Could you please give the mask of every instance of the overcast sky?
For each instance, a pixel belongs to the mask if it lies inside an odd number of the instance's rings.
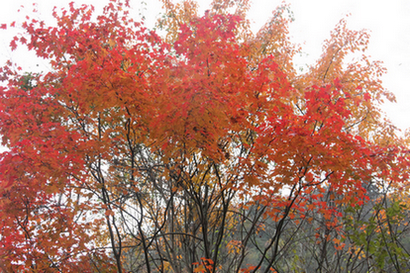
[[[305,58],[298,60],[299,65],[312,64],[321,54],[322,44],[339,20],[350,14],[348,18],[348,26],[354,30],[367,29],[371,31],[371,39],[368,53],[372,56],[372,60],[382,60],[389,73],[383,77],[384,85],[397,96],[397,104],[386,104],[383,108],[393,123],[403,130],[410,127],[410,89],[408,81],[410,74],[410,0],[392,0],[388,1],[378,0],[288,0],[295,19],[290,28],[290,34],[294,42],[301,43]],[[11,58],[15,61],[24,63],[23,69],[30,71],[47,69],[47,63],[36,60],[22,52],[11,53],[7,46],[12,35],[10,30],[2,31],[0,33],[0,62],[2,63]],[[32,0],[2,0],[0,6],[0,24],[23,20],[28,11],[33,9]],[[282,0],[254,0],[248,17],[254,22],[253,27],[256,31],[268,19],[275,7],[281,4]],[[161,5],[158,0],[129,0],[133,9],[132,13],[136,18],[140,12],[144,13],[149,27],[151,28],[161,10]],[[70,1],[64,0],[37,0],[40,18],[52,22],[51,13],[53,6],[66,7]],[[79,4],[92,4],[96,6],[96,11],[99,12],[108,0],[75,0]],[[208,7],[211,0],[200,0],[200,12],[203,13]],[[25,12],[16,13],[21,5],[25,6]],[[141,2],[147,2],[146,9],[142,9]]]

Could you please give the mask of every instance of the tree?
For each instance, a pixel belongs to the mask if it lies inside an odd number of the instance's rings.
[[[284,256],[299,248],[305,234],[317,236],[310,244],[316,260],[315,269],[326,272],[330,250],[340,250],[339,258],[354,248],[341,244],[349,231],[352,246],[361,243],[355,232],[346,228],[348,207],[361,208],[370,205],[369,185],[390,186],[385,196],[392,200],[407,189],[409,159],[407,143],[395,135],[394,126],[382,120],[378,106],[383,99],[394,100],[394,96],[383,88],[379,79],[384,70],[379,62],[371,62],[365,54],[356,63],[345,63],[347,53],[365,51],[369,38],[366,31],[349,31],[342,19],[325,43],[322,58],[304,74],[297,74],[292,62],[293,55],[300,50],[288,40],[286,6],[279,7],[264,27],[254,36],[245,15],[250,5],[246,0],[214,0],[204,17],[197,14],[195,1],[187,1],[177,4],[164,0],[165,15],[157,24],[166,34],[163,38],[128,17],[128,3],[112,0],[101,15],[94,19],[92,7],[70,5],[68,10],[53,13],[58,25],[51,28],[33,18],[22,24],[25,32],[10,43],[13,50],[19,41],[52,65],[50,73],[22,74],[11,61],[2,68],[2,80],[6,82],[0,93],[0,129],[2,144],[10,149],[1,155],[0,174],[0,221],[1,237],[0,258],[4,271],[57,272],[269,272],[301,268],[297,261],[290,265]],[[392,234],[392,218],[399,209],[389,211],[390,202],[380,201],[374,217],[364,220],[377,222],[385,228],[371,231]],[[389,261],[399,267],[406,250],[393,239],[384,240],[386,249],[394,250]],[[408,219],[401,214],[394,220],[403,223]],[[299,255],[303,265],[310,258]]]

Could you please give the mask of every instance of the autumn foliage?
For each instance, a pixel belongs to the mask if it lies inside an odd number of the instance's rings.
[[[292,60],[300,48],[289,41],[287,6],[280,6],[258,33],[253,34],[246,18],[249,3],[245,0],[214,0],[205,15],[198,14],[196,2],[186,1],[177,4],[164,0],[164,15],[157,24],[158,34],[128,17],[128,3],[113,0],[105,7],[103,15],[95,17],[91,7],[70,5],[68,9],[54,11],[56,26],[46,26],[43,22],[29,18],[22,26],[25,31],[11,42],[11,48],[23,45],[51,64],[51,71],[40,73],[22,73],[11,60],[0,71],[4,83],[0,91],[0,131],[3,145],[9,149],[0,155],[0,268],[5,272],[299,272],[356,270],[408,268],[408,250],[399,237],[407,232],[407,201],[409,154],[406,142],[395,135],[395,128],[381,116],[379,106],[385,99],[394,100],[394,96],[382,87],[380,77],[385,71],[380,62],[373,62],[364,54],[369,40],[368,32],[348,30],[342,19],[324,45],[323,56],[304,73],[297,72]],[[309,249],[304,256],[294,254],[298,248]],[[349,62],[348,54],[354,54],[355,60]]]

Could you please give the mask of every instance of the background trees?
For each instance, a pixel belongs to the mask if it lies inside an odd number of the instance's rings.
[[[57,27],[48,27],[32,18],[22,25],[27,32],[12,40],[12,48],[19,42],[49,61],[54,70],[43,74],[21,74],[11,62],[2,68],[2,79],[8,83],[1,91],[0,117],[2,141],[10,150],[2,154],[0,169],[0,213],[1,242],[0,255],[5,271],[160,272],[267,272],[336,271],[403,270],[407,269],[408,243],[401,238],[408,232],[406,191],[407,187],[408,149],[405,141],[395,136],[394,127],[381,119],[378,106],[382,99],[393,99],[393,95],[382,88],[379,77],[384,71],[379,62],[371,62],[365,54],[355,62],[346,62],[347,54],[365,51],[368,41],[367,32],[348,30],[343,19],[325,43],[322,58],[303,75],[295,71],[291,58],[299,49],[290,43],[287,34],[286,6],[278,8],[269,22],[256,34],[251,33],[246,19],[247,1],[214,1],[204,16],[197,15],[193,0],[176,4],[164,0],[165,15],[158,25],[165,31],[164,38],[127,17],[127,4],[113,0],[96,19],[92,17],[92,9],[86,6],[55,12]]]

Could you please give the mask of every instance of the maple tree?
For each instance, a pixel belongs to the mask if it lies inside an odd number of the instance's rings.
[[[106,6],[102,15],[93,18],[93,7],[70,5],[68,9],[53,13],[57,26],[46,26],[44,22],[29,18],[22,26],[26,31],[10,43],[14,50],[19,42],[50,63],[52,70],[46,73],[22,73],[15,63],[9,62],[1,69],[1,79],[7,83],[0,89],[0,131],[2,142],[9,150],[1,154],[0,173],[0,263],[4,272],[277,272],[305,269],[305,262],[314,257],[313,270],[329,272],[329,254],[338,261],[336,270],[377,267],[383,269],[386,263],[393,264],[395,269],[408,268],[408,249],[397,239],[407,231],[406,200],[402,194],[408,190],[408,143],[395,135],[394,127],[381,117],[379,106],[384,99],[394,101],[394,96],[382,87],[380,77],[385,71],[380,62],[373,62],[364,54],[357,61],[347,62],[347,54],[365,51],[369,40],[367,32],[348,30],[342,19],[325,43],[322,57],[304,73],[297,73],[292,57],[301,49],[290,42],[287,27],[290,21],[286,16],[287,6],[280,6],[258,33],[252,34],[246,15],[249,5],[247,0],[214,0],[205,15],[198,15],[196,2],[187,0],[176,4],[168,0],[163,0],[165,14],[157,26],[167,33],[162,36],[129,18],[127,2],[113,0]],[[299,255],[291,265],[284,256],[300,247],[305,236],[312,257]],[[383,193],[372,199],[370,189]],[[376,263],[368,263],[382,249]],[[358,212],[370,207],[368,217]],[[382,238],[377,245],[371,241],[375,237]],[[367,263],[356,262],[364,257]]]

